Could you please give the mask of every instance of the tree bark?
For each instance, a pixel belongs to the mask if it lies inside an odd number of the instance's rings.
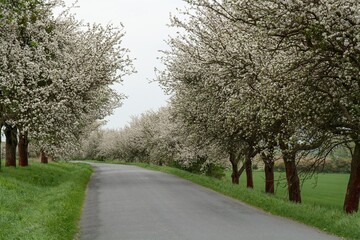
[[[274,162],[272,161],[264,161],[265,165],[265,170],[264,168],[265,174],[265,192],[268,193],[274,194]]]
[[[48,162],[48,158],[44,151],[42,150],[41,149],[40,156],[41,163],[47,164]]]
[[[239,180],[240,176],[238,169],[238,162],[234,153],[230,153],[230,160],[232,167],[232,174],[231,176],[232,180],[232,184],[239,184]]]
[[[13,166],[11,167],[16,167],[16,157],[17,137],[17,129],[18,128],[7,125],[5,127],[6,144],[5,146],[6,150],[6,161],[5,166],[8,167]]]
[[[247,183],[247,188],[253,188],[254,186],[253,182],[252,167],[252,160],[251,156],[247,156],[247,158],[245,162],[246,175]]]
[[[262,152],[260,155],[264,164],[265,180],[265,192],[268,193],[274,194],[274,149],[275,148],[271,147],[266,150],[269,152]]]
[[[288,184],[288,188],[289,200],[296,203],[301,203],[301,198],[300,181],[297,170],[296,165],[295,158],[295,154],[283,154],[283,158],[285,166],[287,183]]]
[[[359,204],[360,188],[360,142],[355,142],[355,146],[354,151],[352,158],[351,165],[351,170],[344,203],[344,211],[347,213],[353,213],[358,211]]]
[[[19,137],[18,149],[19,159],[19,166],[26,167],[24,166],[28,166],[28,135],[26,131],[24,133],[20,132]]]

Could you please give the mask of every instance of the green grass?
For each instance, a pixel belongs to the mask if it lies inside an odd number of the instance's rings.
[[[349,177],[349,174],[337,174],[326,173],[322,174],[313,175],[311,179],[302,180],[302,190],[301,188],[302,202],[304,203],[323,206],[336,209],[342,209],[348,181]],[[288,198],[286,184],[285,173],[280,173],[276,172],[275,175],[276,184],[275,189],[275,194],[279,197],[286,199]],[[254,171],[253,174],[254,186],[255,190],[257,190],[263,193],[265,188],[264,183],[264,171]],[[241,177],[240,182],[240,186],[245,188],[246,184],[245,173]],[[223,181],[228,182],[230,181],[230,173],[227,174]]]
[[[198,175],[177,169],[164,166],[163,167],[140,163],[134,165],[153,170],[169,173],[183,178],[223,194],[242,201],[272,214],[289,218],[320,229],[329,233],[348,239],[360,239],[360,213],[351,215],[345,214],[342,210],[342,201],[348,176],[345,174],[322,174],[318,176],[317,188],[313,188],[314,179],[309,181],[304,184],[302,192],[303,204],[296,204],[289,202],[286,198],[286,189],[278,186],[276,196],[264,193],[262,189],[263,187],[262,172],[254,172],[255,184],[259,186],[253,190],[247,189],[243,186],[232,185],[229,180],[219,180],[202,175]]]
[[[80,217],[85,194],[85,190],[92,171],[90,166],[85,164],[63,163],[51,163],[47,164],[31,163],[30,167],[22,168],[2,168],[0,175],[0,239],[13,240],[17,239],[38,240],[68,240],[72,240],[78,231],[78,222]]]

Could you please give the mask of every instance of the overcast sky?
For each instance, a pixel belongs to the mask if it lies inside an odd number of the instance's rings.
[[[113,115],[107,118],[108,124],[104,127],[116,129],[120,128],[130,121],[130,117],[134,115],[138,115],[148,110],[155,110],[162,106],[165,106],[168,98],[156,83],[148,83],[155,77],[154,68],[162,68],[161,64],[157,58],[162,55],[157,51],[167,49],[165,41],[174,30],[168,27],[170,13],[176,13],[176,8],[181,8],[186,4],[181,0],[79,0],[77,4],[78,8],[73,10],[78,19],[82,19],[86,22],[95,22],[105,24],[111,23],[116,24],[122,23],[125,28],[126,34],[122,45],[130,50],[130,56],[137,59],[134,62],[137,73],[125,78],[125,80],[122,86],[116,86],[116,90],[129,96],[124,102],[123,106],[115,110]],[[74,1],[72,0],[64,0],[69,7]]]

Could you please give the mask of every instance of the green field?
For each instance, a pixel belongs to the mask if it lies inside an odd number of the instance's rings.
[[[84,197],[86,187],[92,171],[89,165],[81,164],[59,163],[42,164],[38,163],[31,163],[31,166],[24,168],[2,168],[0,175],[0,239],[13,240],[17,239],[36,240],[72,240],[78,231],[78,222],[80,218]]]
[[[314,175],[309,179],[302,180],[302,187],[301,191],[302,197],[302,202],[308,204],[324,206],[337,209],[342,209],[344,201],[349,174],[335,174],[328,173],[324,174],[318,174]],[[275,195],[282,198],[287,199],[287,191],[286,184],[285,173],[275,173]],[[253,171],[254,184],[254,188],[259,191],[264,192],[264,172],[260,171]],[[240,183],[241,188],[246,186],[245,173],[241,176]],[[223,181],[230,182],[230,173],[227,173]]]

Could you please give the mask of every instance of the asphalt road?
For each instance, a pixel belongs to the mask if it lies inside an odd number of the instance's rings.
[[[249,206],[182,179],[166,174],[147,170],[132,166],[101,164],[92,164],[95,170],[88,187],[86,201],[81,222],[81,230],[80,239],[85,240],[203,240],[249,240],[262,239],[271,240],[276,239],[307,240],[338,239],[301,224],[283,218],[272,216]]]

